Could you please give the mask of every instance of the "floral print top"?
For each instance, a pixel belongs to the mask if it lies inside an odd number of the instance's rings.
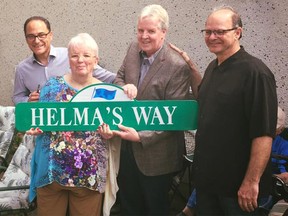
[[[95,127],[95,131],[69,131],[45,132],[36,138],[36,145],[31,162],[31,178],[29,200],[32,201],[36,196],[36,188],[42,187],[55,181],[64,186],[75,187],[85,187],[103,193],[105,188],[108,165],[108,145],[97,132]],[[51,78],[41,90],[39,102],[69,102],[78,91],[66,83],[63,77],[54,77],[56,78]]]

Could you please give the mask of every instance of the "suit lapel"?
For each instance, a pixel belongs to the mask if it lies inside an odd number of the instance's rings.
[[[131,58],[128,58],[127,62],[131,68],[131,71],[134,71],[134,73],[131,73],[130,76],[131,79],[129,83],[131,84],[135,84],[133,85],[138,86],[138,84],[140,76],[141,61],[140,60],[140,50],[138,46],[138,43],[134,43],[132,48],[134,49],[131,51],[132,55]],[[136,52],[139,55],[135,55]]]
[[[164,44],[162,48],[159,52],[156,58],[150,67],[146,75],[143,80],[141,85],[138,90],[138,95],[141,96],[143,92],[144,92],[146,88],[149,88],[149,84],[153,78],[158,72],[163,65],[165,61],[165,56],[166,50],[167,48],[165,44]]]

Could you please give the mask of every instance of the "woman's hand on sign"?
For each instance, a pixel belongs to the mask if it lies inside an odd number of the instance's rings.
[[[120,131],[113,131],[114,135],[120,136],[123,139],[128,140],[134,142],[140,142],[140,138],[138,133],[137,132],[134,128],[128,127],[122,125],[118,125],[118,129],[119,127]]]
[[[131,99],[132,99],[136,98],[137,94],[137,89],[135,85],[131,84],[127,84],[122,87],[123,89],[125,94]]]
[[[38,128],[33,129],[35,128],[31,128],[30,130],[26,131],[26,134],[31,135],[35,135],[35,136],[43,133],[43,132],[40,128],[36,127]]]
[[[97,132],[105,139],[111,139],[114,135],[113,131],[111,130],[110,129],[109,125],[105,123],[103,123],[98,127]]]

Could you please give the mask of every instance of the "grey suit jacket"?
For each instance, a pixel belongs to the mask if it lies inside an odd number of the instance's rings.
[[[173,50],[165,43],[150,67],[139,89],[138,88],[137,100],[177,100],[188,99],[189,93],[190,75],[190,71],[188,66],[178,53]],[[132,143],[133,153],[138,167],[144,175],[150,176],[161,175],[178,171],[182,168],[183,154],[185,149],[184,136],[183,131],[138,131],[140,137],[141,143]],[[139,51],[138,42],[132,42],[128,50],[122,65],[116,76],[114,83],[121,86],[128,84],[133,84],[137,87],[140,74],[141,61]],[[183,113],[183,118],[185,118],[185,113]]]

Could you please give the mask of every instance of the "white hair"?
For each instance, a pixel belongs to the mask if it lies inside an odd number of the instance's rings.
[[[169,17],[167,12],[161,5],[154,4],[150,5],[149,5],[143,8],[139,16],[138,17],[138,21],[139,21],[146,17],[154,17],[158,19],[159,19],[160,23],[160,29],[164,30],[162,29],[168,30],[169,26]]]
[[[68,53],[70,53],[71,46],[72,47],[80,45],[85,45],[91,49],[94,53],[97,58],[98,56],[99,49],[98,46],[96,42],[93,38],[92,36],[87,33],[79,33],[79,34],[75,36],[72,38],[71,39],[68,44]]]

